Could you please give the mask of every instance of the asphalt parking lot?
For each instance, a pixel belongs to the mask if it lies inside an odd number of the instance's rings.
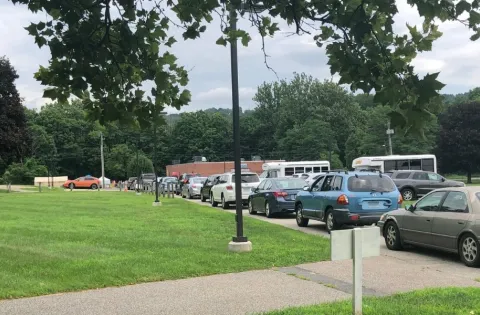
[[[450,265],[449,268],[457,268],[462,270],[462,272],[466,272],[470,271],[474,272],[476,277],[480,279],[480,269],[467,268],[460,260],[458,255],[421,248],[415,247],[408,247],[402,251],[392,251],[387,248],[382,238],[381,243],[381,255],[388,257],[395,258],[401,261],[414,263],[419,262],[423,262],[431,264],[442,264],[444,263]],[[293,214],[280,214],[273,218],[267,218],[262,212],[254,215],[250,215],[247,208],[243,208],[243,216],[249,217],[279,225],[306,233],[318,235],[329,238],[330,236],[326,231],[324,222],[314,221],[310,220],[308,227],[300,227],[296,224],[295,215]],[[211,208],[210,202],[202,202],[198,199],[185,199],[191,202],[206,206]],[[227,211],[233,214],[236,212],[233,206],[229,209],[225,210],[220,207],[215,207],[220,211]]]

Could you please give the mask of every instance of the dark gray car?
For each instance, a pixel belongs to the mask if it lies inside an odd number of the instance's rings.
[[[436,173],[418,170],[411,170],[407,171],[400,171],[386,172],[385,174],[391,177],[401,193],[404,201],[408,201],[416,199],[427,194],[433,190],[448,187],[464,187],[465,185],[463,182],[448,180]]]
[[[480,266],[480,224],[480,187],[461,187],[438,189],[428,194],[407,209],[401,209],[388,212],[382,216],[377,224],[379,226],[388,248],[392,250],[401,250],[405,244],[418,245],[459,254],[463,262],[469,267]]]

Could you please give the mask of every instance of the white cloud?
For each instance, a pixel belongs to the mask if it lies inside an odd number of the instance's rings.
[[[230,48],[214,44],[216,40],[221,34],[219,20],[215,19],[201,38],[194,41],[179,41],[174,47],[173,51],[189,72],[190,81],[188,87],[192,93],[192,102],[185,110],[203,109],[214,106],[219,107],[231,107],[230,74]],[[33,14],[24,6],[15,6],[10,2],[2,1],[0,5],[0,37],[2,41],[0,48],[0,55],[6,55],[11,61],[20,76],[17,82],[17,87],[27,106],[38,107],[49,101],[42,99],[43,87],[32,77],[38,69],[39,65],[47,65],[50,55],[47,49],[40,50],[24,28],[32,21],[45,20],[45,14]],[[464,92],[476,86],[480,86],[480,66],[477,61],[480,54],[480,44],[469,40],[471,33],[461,23],[449,22],[441,25],[440,29],[445,35],[434,43],[433,52],[421,53],[413,63],[421,74],[441,71],[439,79],[447,85],[442,92],[449,93]],[[282,31],[273,38],[265,38],[265,47],[269,64],[282,80],[291,78],[294,72],[304,72],[322,80],[331,78],[324,49],[316,46],[311,36],[286,36],[293,29],[282,21],[279,26]],[[252,97],[257,86],[265,82],[277,80],[276,75],[265,67],[261,38],[248,21],[240,20],[239,27],[250,31],[252,40],[248,47],[238,46],[239,64],[239,78],[241,106],[247,108],[253,106]],[[400,32],[406,31],[406,23],[420,26],[422,21],[416,9],[409,6],[405,0],[398,0],[396,4],[400,12],[395,19],[395,31]],[[181,30],[174,30],[176,34],[180,35]]]

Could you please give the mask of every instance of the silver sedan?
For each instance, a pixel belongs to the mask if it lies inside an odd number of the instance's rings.
[[[401,250],[405,244],[417,245],[450,252],[458,253],[462,261],[469,267],[480,267],[480,186],[456,187],[437,189],[429,193],[409,207],[392,211],[383,215],[378,223],[387,247],[392,250]]]
[[[181,194],[183,198],[186,198],[191,199],[195,197],[200,197],[200,192],[203,185],[207,177],[193,177],[189,179],[187,183],[183,185]]]

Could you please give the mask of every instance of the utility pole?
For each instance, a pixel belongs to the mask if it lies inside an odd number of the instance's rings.
[[[393,153],[391,135],[394,134],[394,130],[392,129],[390,129],[390,120],[388,120],[387,123],[387,128],[386,133],[388,137],[389,147],[389,155],[393,155]]]
[[[103,143],[103,134],[104,133],[100,132],[101,140],[100,148],[101,154],[101,164],[102,182],[102,188],[105,189],[105,181],[104,164],[104,160]]]

